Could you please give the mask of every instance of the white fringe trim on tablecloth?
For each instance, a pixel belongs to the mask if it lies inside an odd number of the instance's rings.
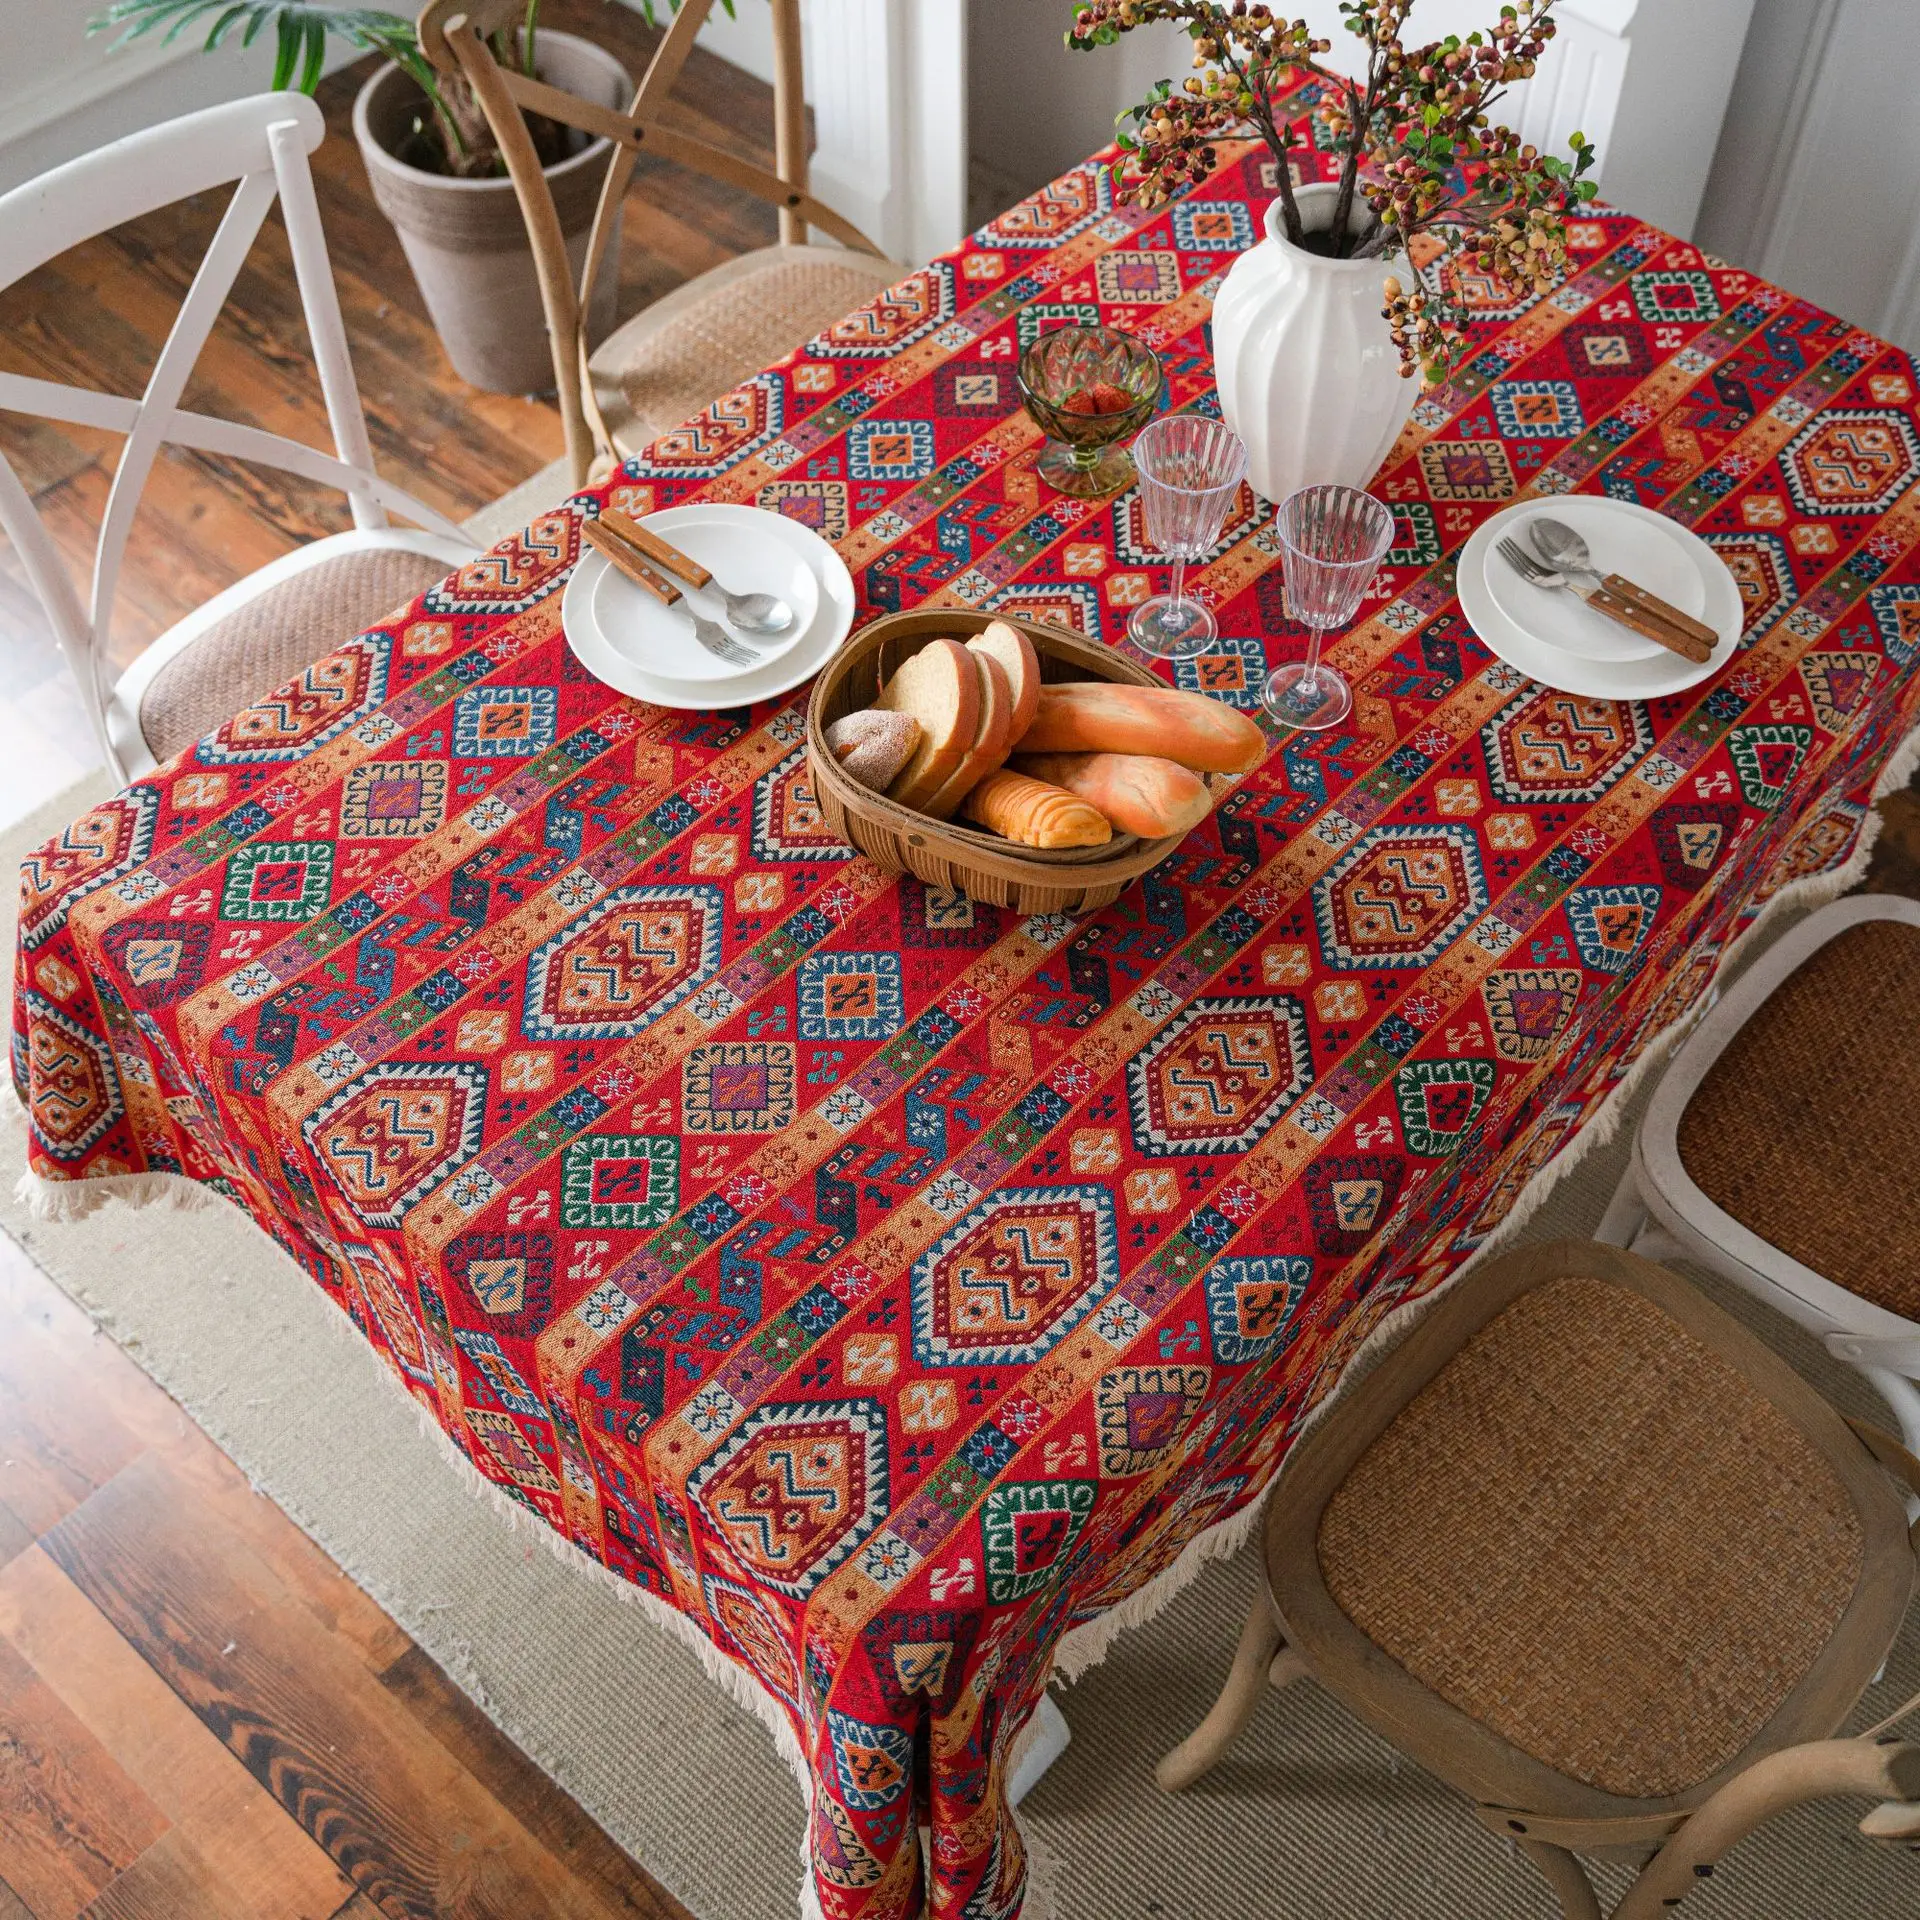
[[[1845,893],[1864,876],[1883,822],[1870,804],[1851,853],[1841,866],[1788,883],[1771,896],[1749,926],[1719,954],[1709,984],[1682,1014],[1652,1037],[1595,1114],[1528,1182],[1503,1220],[1443,1284],[1384,1316],[1344,1367],[1341,1379],[1301,1424],[1301,1435],[1318,1425],[1349,1383],[1365,1377],[1357,1362],[1399,1338],[1479,1263],[1507,1246],[1568,1174],[1616,1135],[1634,1091],[1712,1004],[1726,969],[1787,909],[1813,909]],[[483,1475],[421,1402],[408,1393],[422,1432],[464,1471],[468,1492],[504,1516],[511,1528],[538,1536],[562,1562],[598,1579],[691,1653],[724,1695],[761,1723],[798,1784],[809,1815],[801,1846],[800,1920],[823,1920],[811,1872],[812,1774],[785,1710],[750,1672],[722,1652],[691,1618],[606,1567]],[[1153,1620],[1213,1563],[1239,1553],[1258,1525],[1278,1471],[1243,1507],[1190,1540],[1176,1561],[1125,1599],[1064,1635],[1056,1651],[1052,1677],[1067,1686],[1104,1661],[1122,1635]],[[16,1196],[39,1219],[58,1222],[82,1218],[110,1200],[191,1210],[210,1204],[216,1196],[183,1175],[146,1173],[113,1175],[78,1181],[47,1180],[28,1170],[17,1183]],[[1052,1920],[1060,1913],[1061,1863],[1015,1814],[1011,1814],[1025,1848],[1029,1879],[1021,1920]],[[1873,790],[1873,802],[1908,784],[1920,766],[1920,726],[1891,751]],[[484,1683],[470,1660],[460,1659],[454,1676],[484,1710],[488,1705]],[[0,1083],[0,1114],[27,1119],[10,1084]],[[1036,1730],[1031,1719],[1012,1742],[1005,1777]],[[365,1351],[367,1344],[347,1315],[339,1315],[339,1332]],[[406,1391],[383,1363],[381,1371],[399,1391]],[[552,1775],[557,1770],[539,1754],[531,1755]]]

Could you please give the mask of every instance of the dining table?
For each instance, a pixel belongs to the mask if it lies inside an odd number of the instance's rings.
[[[1247,1531],[1294,1438],[1367,1342],[1516,1224],[1659,1039],[1703,1005],[1724,954],[1773,900],[1840,883],[1920,701],[1920,431],[1914,365],[1894,346],[1621,210],[1579,209],[1552,288],[1516,298],[1461,263],[1431,263],[1473,315],[1467,348],[1444,385],[1424,390],[1371,489],[1393,509],[1396,541],[1327,657],[1356,689],[1351,718],[1322,735],[1284,731],[1165,862],[1098,912],[1022,914],[887,870],[834,837],[808,780],[804,688],[748,708],[672,711],[613,693],[568,650],[560,606],[588,518],[700,501],[760,506],[814,528],[852,569],[861,620],[905,608],[1002,609],[1124,649],[1129,611],[1167,584],[1135,491],[1087,501],[1050,490],[1014,379],[1024,346],[1059,323],[1125,329],[1161,356],[1166,407],[1216,413],[1209,304],[1277,188],[1264,146],[1223,141],[1207,178],[1157,210],[1116,196],[1109,152],[1073,169],[315,665],[77,821],[24,864],[11,1056],[38,1180],[142,1193],[166,1173],[221,1194],[286,1249],[489,1486],[653,1603],[770,1719],[807,1792],[809,1896],[830,1920],[1010,1920],[1039,1913],[1008,1774],[1063,1648],[1094,1649]],[[1506,504],[1572,492],[1642,503],[1703,536],[1732,572],[1745,608],[1738,654],[1698,687],[1646,703],[1582,698],[1533,682],[1481,644],[1454,592],[1460,546]],[[1245,490],[1189,577],[1220,637],[1161,673],[1260,718],[1265,673],[1306,645],[1286,615],[1271,504]],[[1141,1698],[1139,1766],[1180,1735]]]

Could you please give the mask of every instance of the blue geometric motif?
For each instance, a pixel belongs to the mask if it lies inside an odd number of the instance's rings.
[[[1506,439],[1573,439],[1583,431],[1584,422],[1576,386],[1571,381],[1501,381],[1492,386],[1491,397],[1499,433]]]
[[[1240,200],[1226,201],[1185,201],[1172,208],[1172,222],[1175,245],[1182,253],[1195,254],[1239,252],[1253,246],[1255,239],[1250,208]]]
[[[1898,667],[1904,667],[1913,657],[1920,644],[1920,584],[1876,585],[1867,595],[1868,609],[1887,657]]]
[[[869,1811],[886,1807],[908,1787],[912,1773],[912,1740],[906,1728],[867,1723],[833,1708],[827,1715],[837,1774],[845,1803],[856,1810]]]
[[[463,758],[531,758],[551,746],[557,734],[557,689],[552,686],[508,687],[482,685],[465,690],[456,701],[453,743],[455,754]]]
[[[1204,1281],[1211,1341],[1215,1356],[1223,1363],[1240,1364],[1263,1359],[1281,1346],[1312,1276],[1313,1262],[1302,1255],[1223,1259],[1210,1268]]]
[[[1567,895],[1566,912],[1581,959],[1593,971],[1623,973],[1650,932],[1661,897],[1661,889],[1654,885],[1618,885],[1579,889]]]
[[[545,1420],[546,1409],[530,1390],[495,1337],[483,1331],[455,1328],[452,1333],[456,1343],[507,1409],[524,1417]]]
[[[1264,640],[1258,636],[1231,637],[1222,635],[1205,644],[1201,651],[1174,660],[1175,685],[1181,689],[1202,693],[1245,711],[1259,710],[1267,676]]]
[[[900,956],[889,952],[811,954],[801,961],[797,977],[800,1035],[805,1040],[884,1040],[897,1032],[905,1017]]]
[[[917,480],[931,472],[936,461],[933,422],[921,418],[892,421],[860,421],[852,425],[848,434],[848,474],[858,481]]]

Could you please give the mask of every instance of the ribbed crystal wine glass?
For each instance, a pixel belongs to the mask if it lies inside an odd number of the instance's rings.
[[[1246,448],[1238,436],[1219,422],[1199,414],[1173,414],[1149,422],[1133,443],[1132,454],[1144,510],[1147,543],[1174,561],[1169,592],[1140,604],[1129,621],[1128,636],[1144,651],[1162,659],[1190,654],[1215,637],[1218,628],[1209,609],[1184,593],[1186,564],[1206,553],[1218,539],[1246,471]]]
[[[1310,631],[1306,661],[1269,671],[1264,697],[1267,710],[1284,725],[1315,731],[1334,725],[1351,711],[1352,691],[1344,676],[1320,660],[1324,634],[1351,623],[1376,568],[1393,543],[1393,520],[1389,508],[1369,494],[1356,488],[1327,484],[1304,488],[1288,496],[1276,511],[1275,529],[1280,542],[1288,611]]]

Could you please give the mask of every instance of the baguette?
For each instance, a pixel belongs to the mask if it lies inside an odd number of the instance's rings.
[[[883,792],[905,765],[922,740],[922,730],[917,720],[907,714],[865,709],[846,715],[826,728],[825,739],[830,752],[852,780],[876,792]]]
[[[992,774],[972,790],[960,806],[963,816],[1018,844],[1048,849],[1105,845],[1111,838],[1111,824],[1096,808],[1055,786],[1003,769]]]
[[[1012,739],[1017,745],[1031,724],[1038,702],[1042,680],[1039,659],[1031,641],[1016,628],[1003,621],[996,621],[966,643],[969,649],[995,658],[1007,674],[1014,702]]]
[[[923,738],[906,765],[887,788],[888,797],[917,811],[957,770],[978,735],[983,682],[972,656],[958,640],[936,637],[905,660],[874,701],[879,710],[909,714],[920,724]]]
[[[1013,741],[1014,700],[1009,681],[997,660],[988,654],[968,652],[981,683],[980,720],[974,742],[954,773],[926,802],[922,810],[931,818],[945,820],[952,817],[969,791],[1005,763]]]
[[[1268,742],[1258,725],[1244,713],[1196,693],[1099,681],[1043,685],[1033,721],[1019,744],[1024,752],[1105,752],[1164,756],[1196,771],[1235,774],[1251,771],[1265,756]]]
[[[1098,808],[1118,829],[1149,840],[1184,834],[1209,815],[1212,796],[1204,778],[1174,761],[1152,756],[1110,753],[1056,754],[1019,755],[1016,770],[1055,785]]]

